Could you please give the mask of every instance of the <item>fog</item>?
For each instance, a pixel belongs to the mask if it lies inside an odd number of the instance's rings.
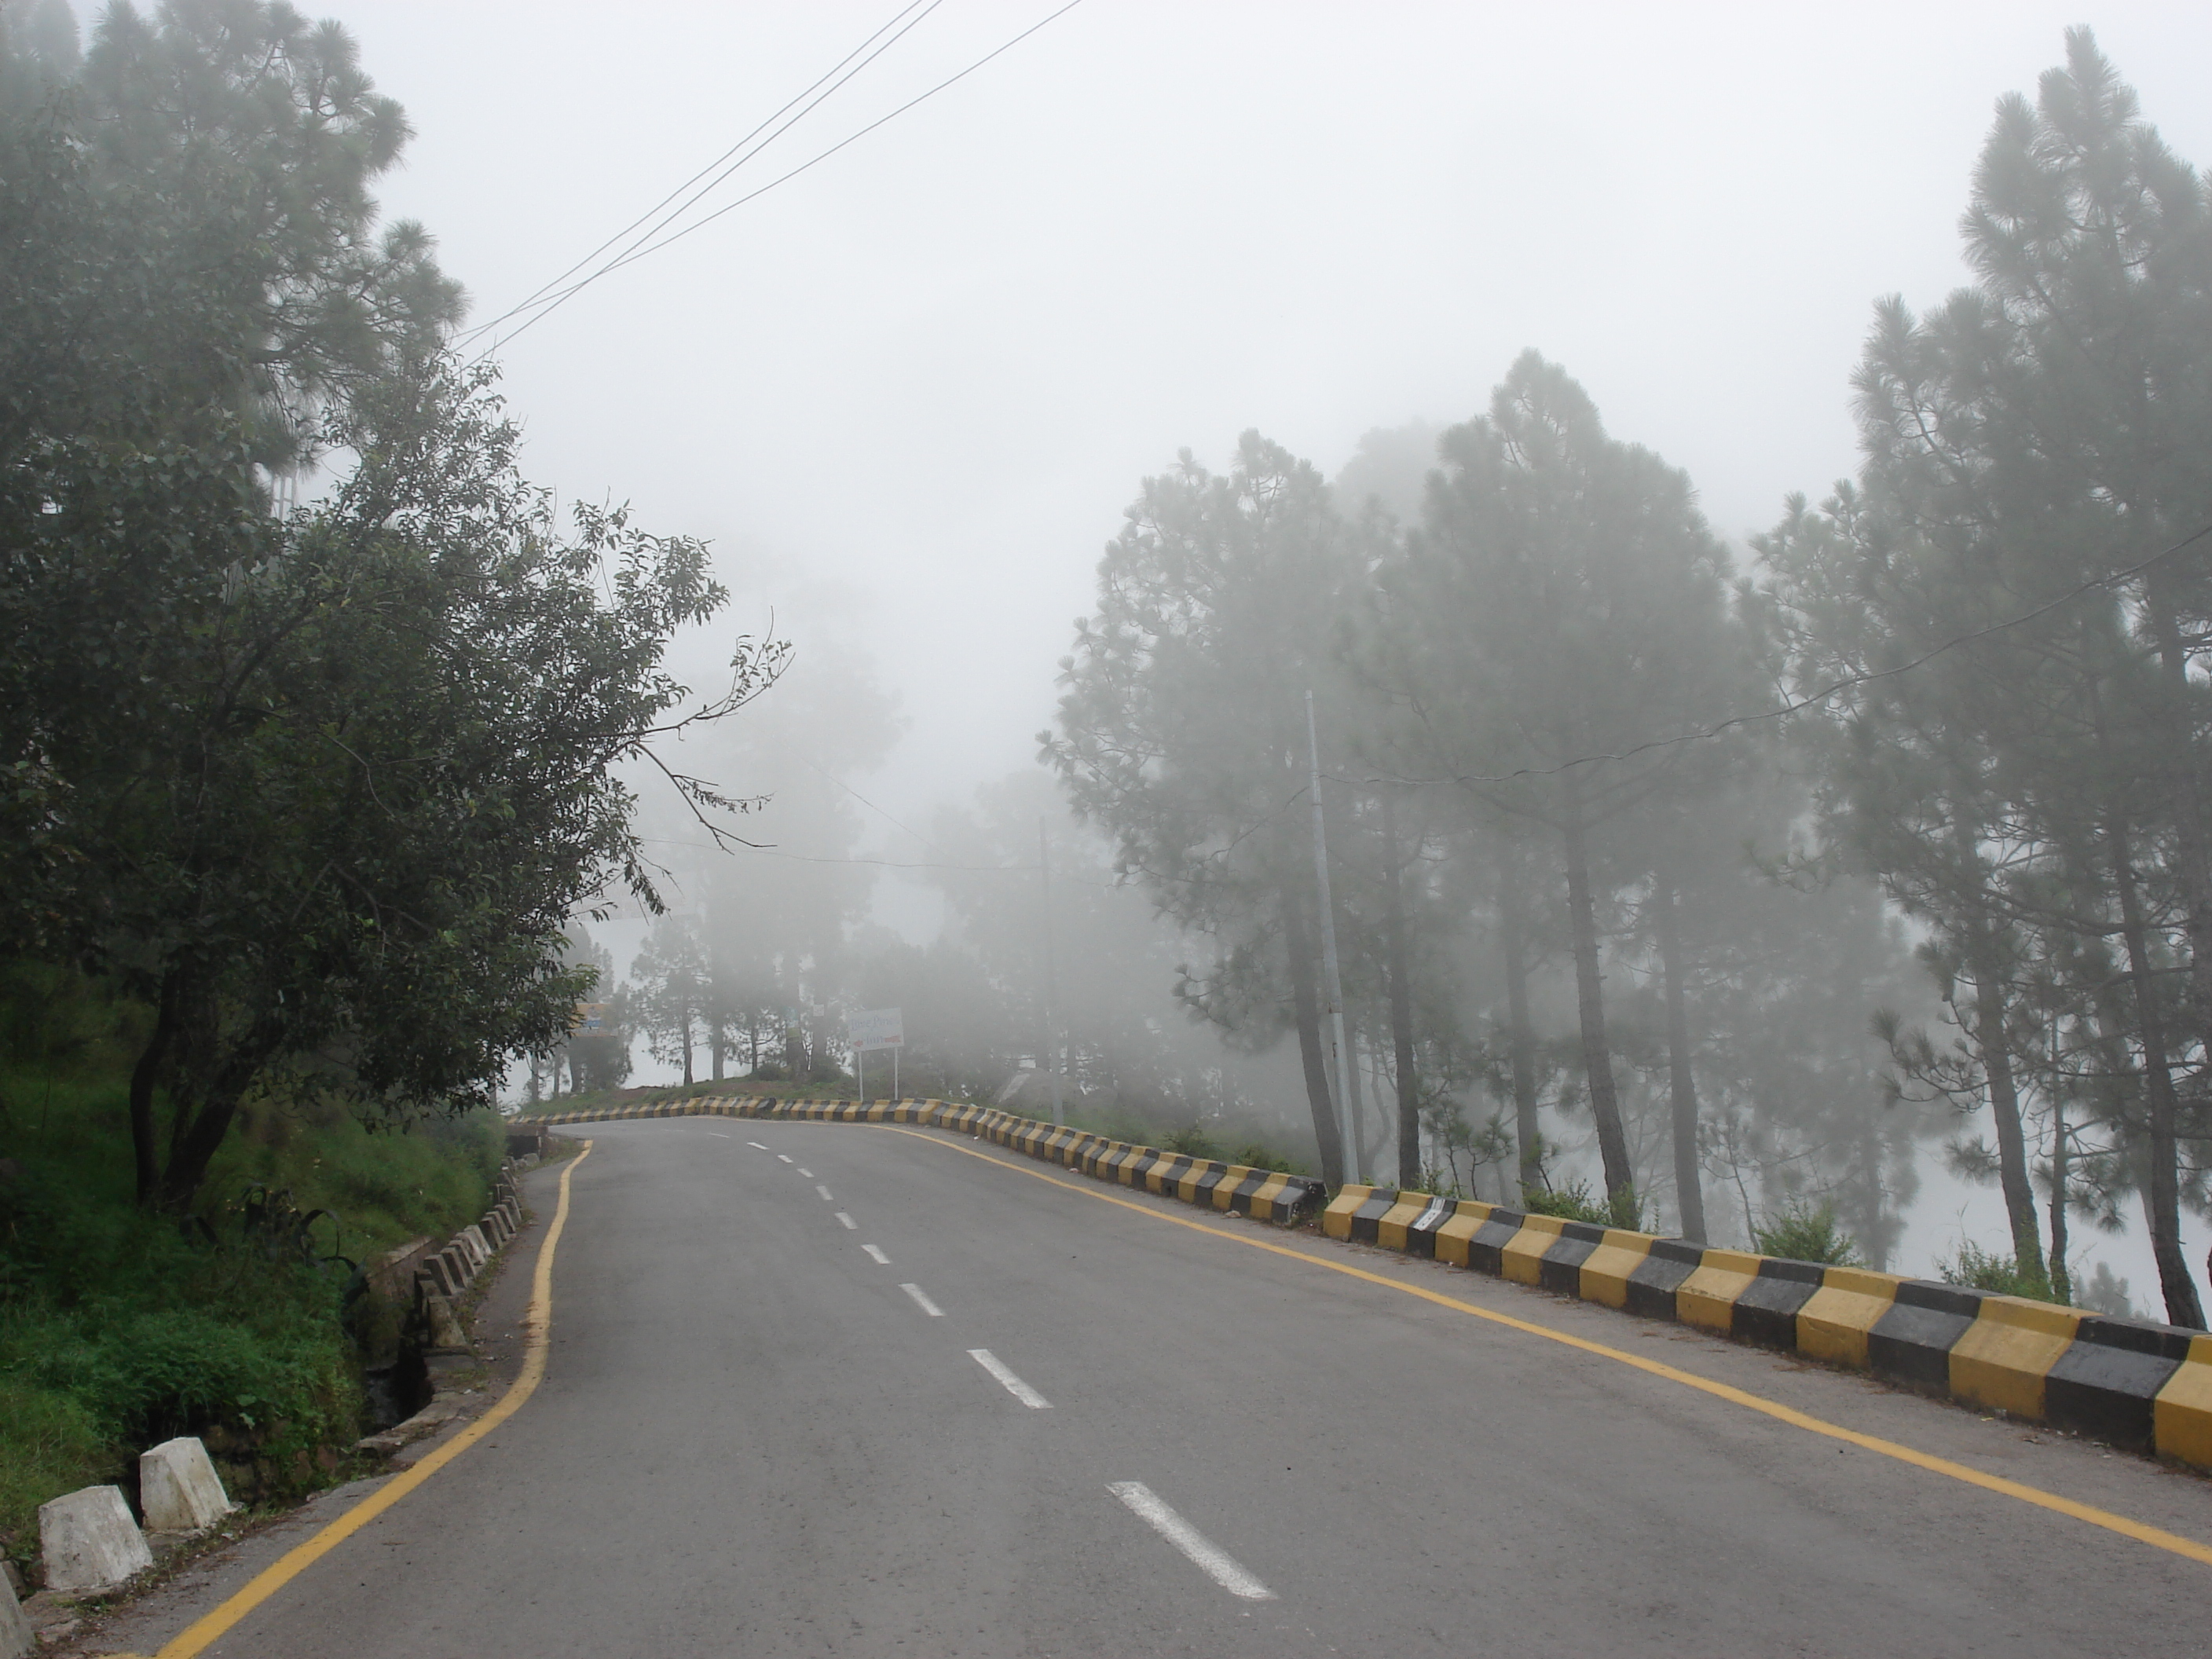
[[[957,945],[986,963],[1000,1002],[1025,985],[1032,924],[976,870],[1029,861],[1041,814],[1064,852],[1069,1023],[1152,1034],[1147,1066],[1197,1079],[1288,1143],[1306,1119],[1295,1042],[1228,1042],[1176,1006],[1176,967],[1204,953],[1146,917],[1158,893],[1111,888],[1114,852],[1066,817],[1036,757],[1079,618],[1097,606],[1097,562],[1141,484],[1183,451],[1222,473],[1252,428],[1336,479],[1373,431],[1432,433],[1480,414],[1522,349],[1535,347],[1587,389],[1610,434],[1682,468],[1740,573],[1791,490],[1819,498],[1862,463],[1850,386],[1881,295],[1930,308],[1969,276],[1957,228],[1997,96],[2034,88],[2081,10],[2033,3],[1853,8],[1141,5],[1090,0],[884,128],[663,251],[603,279],[495,348],[535,479],[630,503],[641,523],[712,538],[734,608],[683,654],[685,672],[709,678],[732,627],[789,639],[796,658],[782,686],[670,759],[767,804],[738,827],[763,849],[706,859],[701,830],[641,780],[674,904],[833,935],[856,976],[840,994],[924,999],[933,972],[896,954]],[[805,88],[883,22],[892,8],[338,3],[310,8],[343,21],[417,135],[380,193],[387,216],[421,219],[484,320],[538,289]],[[951,0],[702,204],[777,176],[975,60],[1051,9]],[[2114,5],[2087,21],[2176,152],[2212,162],[2212,118],[2200,95],[2212,21],[2201,7]],[[1889,1265],[1925,1273],[1963,1238],[2002,1249],[2007,1218],[1996,1188],[1948,1174],[1941,1143],[1957,1126],[1881,1105],[1872,1053],[1855,1097],[1915,1165]],[[2154,1310],[2158,1281],[2132,1199],[2124,1236],[2078,1227],[2079,1274],[2102,1260]],[[1412,523],[1427,460],[1353,471],[1342,510],[1374,489]],[[1534,1022],[1563,1041],[1576,1025],[1573,975],[1556,961],[1537,975]],[[1924,1022],[1936,1006],[1893,911],[1892,1005]],[[1480,939],[1438,947],[1472,1007],[1496,995]],[[1587,1119],[1552,1114],[1561,1177],[1599,1174]],[[979,1056],[1036,1047],[1032,1012],[963,1036]],[[633,915],[594,930],[620,975],[647,932]],[[1623,1091],[1663,1114],[1664,1066]],[[1745,1228],[1714,1192],[1715,1235],[1741,1240]],[[1498,1098],[1470,1076],[1468,1115],[1487,1119]],[[2190,1214],[2183,1243],[2200,1273],[2205,1226]],[[1873,1000],[1831,1020],[1858,1042]],[[635,1082],[677,1074],[641,1049]]]

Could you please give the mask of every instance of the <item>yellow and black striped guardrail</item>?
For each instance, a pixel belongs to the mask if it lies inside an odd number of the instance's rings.
[[[1442,1261],[1656,1319],[1671,1320],[1869,1373],[1884,1380],[2197,1466],[2212,1468],[2212,1334],[1868,1270],[1799,1262],[1521,1212],[1481,1201],[1356,1184],[1345,1186],[1322,1215],[1328,1236]]]
[[[645,1104],[599,1108],[530,1117],[528,1123],[546,1126],[647,1117],[708,1115],[767,1120],[908,1123],[970,1134],[1101,1180],[1127,1185],[1192,1204],[1286,1224],[1319,1208],[1327,1197],[1325,1186],[1313,1178],[1169,1152],[974,1104],[915,1098],[873,1103],[702,1096]]]

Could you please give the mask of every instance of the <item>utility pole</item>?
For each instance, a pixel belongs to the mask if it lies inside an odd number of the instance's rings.
[[[1310,743],[1310,787],[1323,954],[1324,994],[1331,1022],[1334,1054],[1332,1073],[1343,1166],[1351,1181],[1364,1182],[1355,1120],[1358,1108],[1358,1079],[1350,1063],[1327,856],[1314,698],[1310,689],[1305,695]]]
[[[1064,1123],[1063,1087],[1059,1026],[1056,1003],[1055,972],[1052,921],[1048,836],[1047,819],[1041,815],[1038,824],[1044,949],[1044,988],[1047,1052],[1051,1071],[1053,1121],[1056,1127]]]

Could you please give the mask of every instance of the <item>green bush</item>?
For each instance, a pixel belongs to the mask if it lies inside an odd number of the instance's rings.
[[[1779,1211],[1769,1214],[1764,1224],[1753,1228],[1754,1248],[1759,1254],[1811,1263],[1850,1267],[1865,1265],[1856,1242],[1839,1228],[1832,1203],[1824,1202],[1814,1206],[1795,1200]]]
[[[1616,1206],[1593,1198],[1587,1180],[1577,1180],[1549,1189],[1524,1185],[1522,1206],[1525,1212],[1602,1226],[1625,1226],[1633,1230],[1638,1218],[1632,1193],[1622,1194],[1628,1201],[1629,1220],[1616,1220]]]
[[[2035,1270],[2023,1270],[2014,1257],[1986,1252],[1971,1241],[1963,1241],[1954,1259],[1937,1262],[1938,1274],[1945,1283],[1987,1291],[2047,1302],[2058,1301],[2044,1273]]]
[[[202,1434],[253,1463],[263,1495],[296,1490],[324,1477],[313,1453],[347,1445],[361,1432],[360,1354],[349,1335],[366,1304],[345,1305],[355,1266],[406,1238],[448,1233],[480,1215],[503,1149],[503,1126],[489,1112],[373,1134],[334,1098],[252,1101],[216,1161],[198,1212],[185,1227],[135,1206],[125,1089],[137,1012],[106,1002],[79,980],[16,968],[0,972],[0,1150],[15,1167],[0,1179],[0,1554],[34,1551],[36,1506],[64,1491],[125,1479],[139,1449],[178,1432]],[[317,1263],[288,1243],[284,1229],[249,1230],[246,1194],[260,1185],[295,1212],[330,1211],[309,1230],[313,1255],[349,1259]]]
[[[1206,1135],[1195,1122],[1176,1129],[1164,1137],[1159,1143],[1162,1150],[1198,1159],[1215,1161],[1242,1161],[1226,1158],[1223,1149]]]

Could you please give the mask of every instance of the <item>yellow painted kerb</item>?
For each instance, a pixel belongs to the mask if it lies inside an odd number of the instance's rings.
[[[1861,1269],[1832,1267],[1825,1269],[1822,1285],[1799,1310],[1796,1325],[1796,1348],[1809,1356],[1862,1369],[1869,1367],[1869,1334],[1890,1310],[1901,1279],[1898,1276]]]
[[[1678,1320],[1728,1334],[1732,1329],[1734,1304],[1756,1278],[1762,1257],[1753,1254],[1722,1249],[1705,1249],[1699,1265],[1684,1281],[1675,1293]]]
[[[1559,1218],[1538,1215],[1527,1216],[1520,1230],[1501,1249],[1502,1277],[1532,1286],[1540,1284],[1541,1259],[1562,1235],[1564,1223]]]
[[[2160,1455],[2178,1458],[2200,1468],[2212,1467],[2212,1336],[2201,1335],[2192,1338],[2185,1360],[2156,1396],[2154,1410],[2155,1449]]]
[[[2045,1377],[2050,1370],[2072,1344],[2082,1315],[2074,1310],[2003,1295],[1984,1298],[1976,1321],[1953,1346],[1949,1357],[1949,1390],[1956,1396],[2033,1420],[2044,1416]]]
[[[1607,1229],[1601,1243],[1581,1265],[1578,1291],[1581,1298],[1619,1309],[1626,1306],[1629,1277],[1645,1261],[1654,1238],[1649,1235],[1616,1229]]]
[[[1409,1226],[1422,1215],[1434,1200],[1432,1194],[1401,1191],[1394,1203],[1377,1221],[1377,1243],[1382,1248],[1401,1252],[1407,1249]]]
[[[391,1508],[506,1422],[535,1393],[545,1373],[552,1313],[552,1273],[556,1250],[569,1213],[571,1182],[575,1170],[590,1153],[593,1144],[588,1141],[562,1172],[556,1212],[538,1255],[526,1326],[528,1346],[517,1378],[498,1401],[473,1424],[276,1561],[161,1649],[156,1659],[193,1659],[329,1551]]]

